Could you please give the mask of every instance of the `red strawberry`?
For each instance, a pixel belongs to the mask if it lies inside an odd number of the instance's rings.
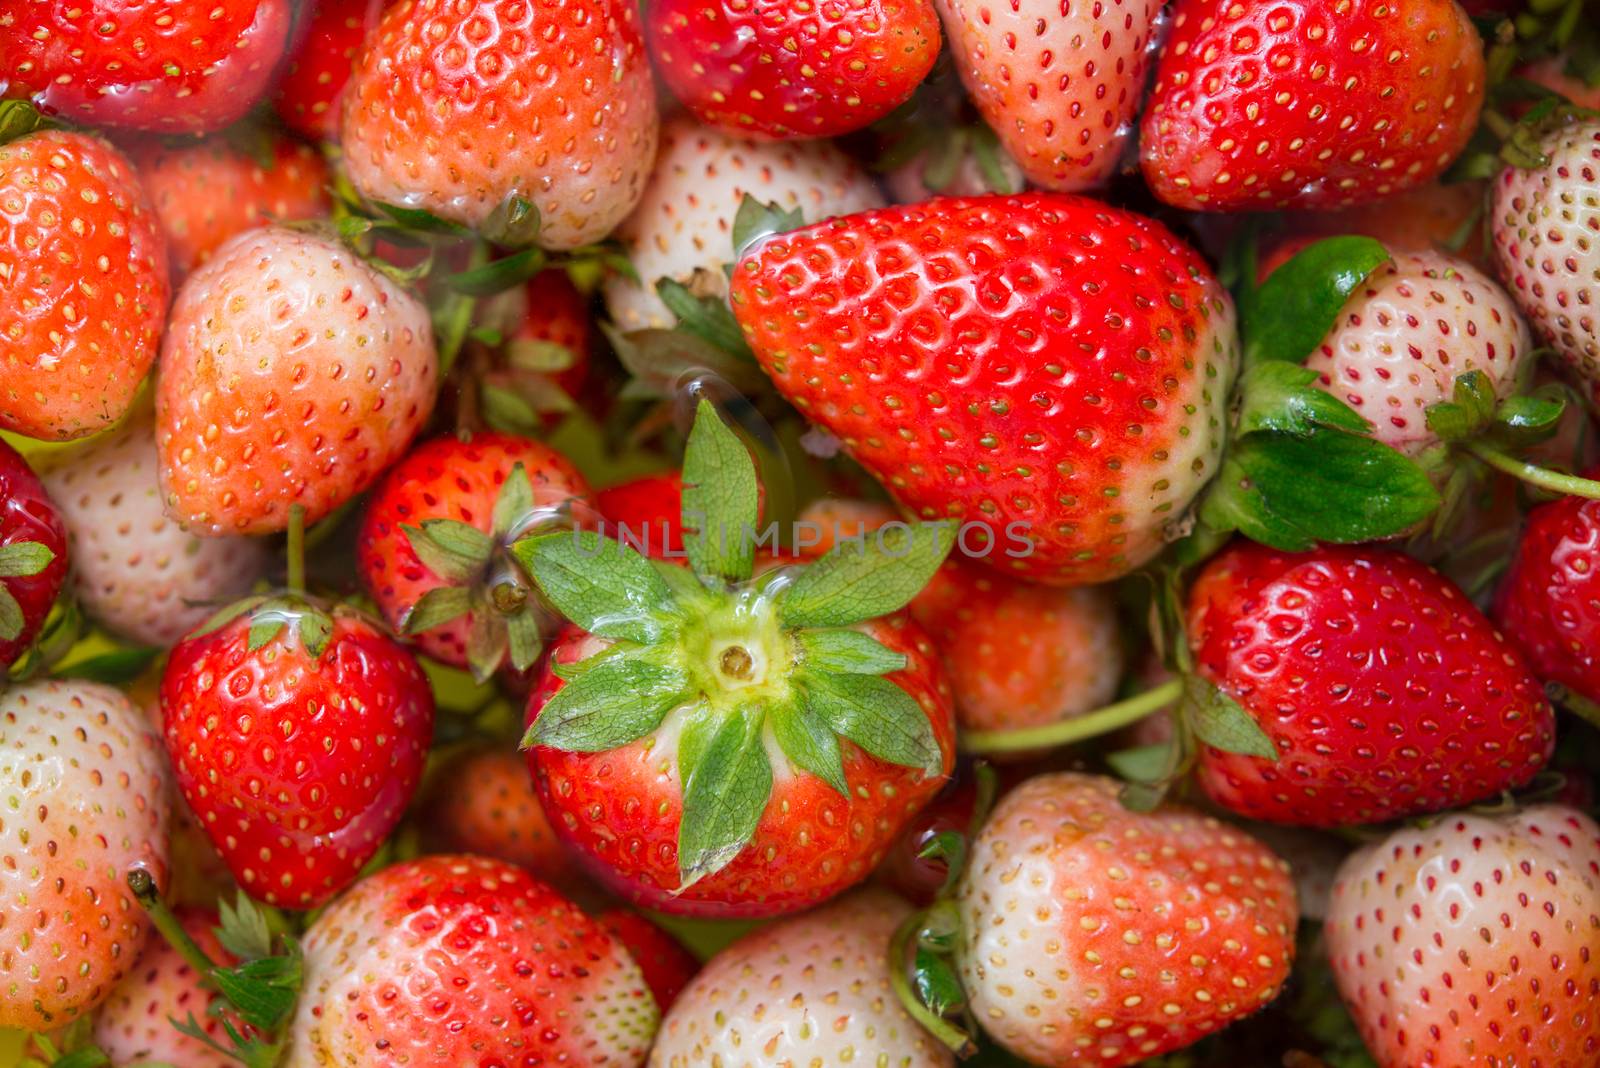
[[[234,615],[179,642],[171,652],[160,687],[166,742],[180,790],[243,889],[261,901],[290,908],[316,908],[348,884],[394,828],[417,787],[430,738],[434,707],[427,681],[409,652],[367,620],[338,608],[330,615],[292,596],[241,601]]]
[[[572,357],[570,363],[552,376],[554,383],[570,397],[575,396],[585,382],[593,336],[588,298],[576,288],[565,271],[551,269],[536,275],[521,289],[526,301],[526,311],[509,335],[514,345],[518,341],[542,342],[561,347]]]
[[[1145,87],[1161,4],[1155,0],[1118,0],[1077,4],[1032,0],[938,0],[958,72],[980,112],[1031,182],[1047,189],[1070,192],[1102,185],[1115,173],[1132,134]]]
[[[919,812],[891,847],[884,860],[874,874],[874,880],[890,888],[901,897],[921,905],[932,904],[946,882],[949,869],[948,858],[922,855],[939,835],[949,832],[966,835],[972,825],[977,797],[974,780],[969,776],[951,783],[927,806]]]
[[[371,26],[376,25],[386,0],[316,0],[302,44],[292,52],[278,85],[273,104],[280,119],[290,130],[313,141],[331,141],[337,138],[340,100],[344,88],[353,71],[355,60]]]
[[[574,505],[582,508],[589,488],[567,459],[540,442],[497,433],[480,433],[467,440],[448,435],[423,443],[392,469],[370,499],[357,543],[360,577],[391,625],[412,637],[427,654],[450,665],[469,667],[483,680],[508,661],[519,672],[533,666],[540,652],[543,632],[555,625],[509,552],[510,544],[541,525],[572,522]]]
[[[973,844],[970,864],[956,892],[962,930],[955,957],[973,1014],[1000,1045],[1035,1064],[1054,1066],[1092,1064],[1116,1068],[1183,1047],[1272,1001],[1289,974],[1298,908],[1287,865],[1248,835],[1178,805],[1138,814],[1118,802],[1119,783],[1100,777],[1063,773],[1036,777],[1004,796]]]
[[[368,1064],[591,1065],[595,1068],[637,1068],[643,1064],[658,1023],[659,1012],[635,962],[596,922],[519,868],[483,857],[433,856],[392,866],[363,880],[316,919],[304,936],[305,984],[289,1034],[288,1064]]]
[[[0,62],[0,93],[31,98],[43,111],[77,122],[134,129],[195,133],[212,132],[240,118],[267,92],[288,43],[294,11],[290,0],[225,0],[204,5],[185,0],[92,0],[68,5],[34,0],[0,0],[0,34],[9,44]]]
[[[646,555],[657,558],[681,557],[683,553],[683,531],[681,519],[682,484],[679,472],[667,472],[659,474],[639,477],[598,492],[595,497],[596,508],[607,525],[607,532],[634,546]]]
[[[283,137],[270,137],[264,148],[271,160],[264,164],[258,154],[240,147],[221,136],[190,144],[171,145],[157,141],[146,142],[132,150],[132,158],[167,240],[172,268],[181,276],[210,257],[218,246],[238,233],[276,221],[288,222],[323,217],[328,211],[328,169],[321,155],[307,146]]]
[[[1478,181],[1424,184],[1383,198],[1336,211],[1305,210],[1293,213],[1287,223],[1291,233],[1301,236],[1329,237],[1347,234],[1358,234],[1373,237],[1397,252],[1436,252],[1448,250],[1466,234],[1466,240],[1455,252],[1456,257],[1478,266],[1486,262],[1480,217],[1487,183]]]
[[[430,804],[426,808],[430,837],[439,852],[469,853],[499,859],[522,866],[557,887],[571,880],[571,858],[556,837],[534,791],[525,760],[513,749],[485,749],[468,752],[442,769]]]
[[[589,298],[579,291],[564,270],[547,269],[520,287],[505,291],[483,309],[479,324],[507,339],[498,352],[490,352],[485,370],[477,376],[483,418],[491,427],[511,433],[536,433],[555,424],[576,407],[575,399],[587,380],[593,342]]]
[[[108,997],[134,963],[146,937],[145,917],[126,889],[125,875],[132,866],[144,866],[159,881],[165,882],[169,782],[158,739],[129,700],[111,688],[91,683],[47,680],[14,686],[0,694],[0,837],[0,1028],[55,1030],[83,1016]]]
[[[852,3],[817,3],[789,0],[753,4],[739,0],[662,0],[651,7],[648,25],[651,52],[662,78],[680,101],[701,121],[742,135],[781,139],[834,137],[869,126],[907,100],[933,67],[940,48],[939,21],[929,0],[858,0]]]
[[[1148,186],[1165,202],[1190,210],[1221,211],[1338,207],[1374,199],[1433,180],[1460,153],[1476,126],[1486,82],[1482,41],[1456,0],[1419,0],[1399,6],[1386,0],[1353,0],[1337,9],[1315,0],[1182,0],[1173,8],[1171,32],[1163,45],[1141,129],[1142,165]]]
[[[1573,808],[1546,804],[1499,817],[1464,814],[1448,816],[1421,828],[1405,828],[1351,856],[1339,871],[1325,931],[1337,986],[1380,1068],[1434,1068],[1501,1065],[1588,1066],[1600,1060],[1600,827]]]
[[[626,949],[640,969],[645,982],[663,1013],[670,1009],[681,992],[699,969],[699,962],[671,936],[635,912],[624,908],[612,908],[594,917],[601,927]]]
[[[568,249],[605,237],[639,200],[656,149],[657,119],[653,84],[632,2],[617,0],[403,0],[384,12],[346,89],[340,133],[345,167],[357,190],[376,200],[420,208],[473,227],[483,226],[512,198],[525,198],[541,213],[540,245]]]
[[[1097,202],[1065,195],[1023,194],[1014,197],[952,198],[858,214],[771,238],[746,255],[732,277],[733,311],[758,359],[784,395],[830,432],[918,518],[958,520],[968,526],[962,545],[990,566],[1034,581],[1081,585],[1119,577],[1156,555],[1216,467],[1221,447],[1223,412],[1237,360],[1232,303],[1199,258],[1158,224]]]
[[[83,437],[109,427],[125,413],[156,354],[169,296],[167,253],[158,224],[126,158],[102,140],[75,133],[43,130],[0,145],[0,203],[8,222],[0,236],[0,278],[5,284],[7,309],[0,321],[0,428],[54,441]],[[4,6],[0,4],[0,28],[5,24]]]
[[[168,513],[192,530],[210,534],[267,532],[286,528],[291,504],[301,505],[311,523],[369,486],[405,450],[432,409],[437,364],[428,312],[421,302],[337,242],[307,233],[268,227],[237,236],[185,281],[172,308],[157,390],[157,434]]]
[[[1330,546],[1305,554],[1287,554],[1242,541],[1210,561],[1193,586],[1189,602],[1189,637],[1198,671],[1253,718],[1278,750],[1277,761],[1201,746],[1199,782],[1216,802],[1252,818],[1316,826],[1368,823],[1452,808],[1525,784],[1548,762],[1555,741],[1552,712],[1526,663],[1458,589],[1437,573],[1395,550]]]
[[[46,620],[67,573],[67,532],[61,513],[38,478],[21,455],[4,441],[0,441],[0,673],[26,652]]]
[[[870,1065],[903,1068],[952,1068],[955,1058],[901,1008],[891,988],[887,946],[894,929],[909,911],[904,903],[881,891],[863,891],[822,909],[753,931],[714,957],[686,989],[663,1021],[651,1062],[653,1068],[684,1068],[705,1065],[790,1065],[823,1068]]]

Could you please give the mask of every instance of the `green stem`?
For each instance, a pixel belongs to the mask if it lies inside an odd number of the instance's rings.
[[[1575,693],[1563,685],[1556,683],[1547,683],[1545,688],[1547,695],[1551,701],[1587,722],[1596,729],[1600,729],[1600,707],[1594,702]]]
[[[171,947],[179,953],[200,976],[209,976],[217,966],[186,931],[161,899],[153,878],[144,868],[132,868],[127,875],[127,883],[136,900],[144,908],[152,923]]]
[[[442,310],[439,334],[439,374],[441,379],[448,375],[453,367],[469,332],[473,315],[477,304],[477,298],[453,291],[445,298],[448,303]],[[467,271],[482,267],[488,262],[490,254],[489,244],[481,238],[473,238]]]
[[[915,995],[908,977],[908,948],[922,925],[923,913],[918,911],[907,916],[894,933],[889,948],[889,968],[891,989],[907,1013],[925,1030],[960,1057],[966,1057],[976,1052],[976,1047],[969,1035],[954,1024],[935,1014]]]
[[[1557,493],[1600,500],[1600,482],[1553,470],[1516,458],[1481,440],[1464,442],[1463,448],[1493,468],[1535,486]]]
[[[976,754],[1019,752],[1056,747],[1089,739],[1132,724],[1180,697],[1183,690],[1182,679],[1174,679],[1143,693],[1078,717],[1037,727],[1003,731],[974,731],[962,733],[960,740],[963,750]]]
[[[286,583],[290,593],[303,594],[305,590],[305,511],[303,506],[298,503],[290,506],[287,534],[287,576]]]

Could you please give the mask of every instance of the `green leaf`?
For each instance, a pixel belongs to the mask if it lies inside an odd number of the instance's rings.
[[[807,629],[797,633],[803,668],[819,672],[882,675],[905,669],[907,661],[906,655],[891,650],[870,636],[859,631],[844,629]]]
[[[506,539],[515,535],[519,525],[530,521],[534,508],[534,495],[530,479],[523,464],[519,461],[515,464],[497,495],[492,514],[492,528],[496,539]]]
[[[749,351],[741,330],[725,297],[708,295],[698,296],[687,287],[674,279],[662,278],[656,282],[656,291],[662,301],[677,319],[679,327],[728,353],[748,355]]]
[[[224,898],[219,900],[219,912],[220,926],[214,929],[219,942],[227,951],[240,960],[252,960],[272,956],[272,935],[265,913],[241,889],[232,905]]]
[[[832,730],[803,703],[793,702],[771,708],[768,718],[778,744],[790,761],[800,768],[820,778],[842,796],[850,797],[837,738]]]
[[[525,608],[503,617],[507,637],[509,658],[516,671],[526,671],[536,662],[543,648],[543,640],[537,615],[532,611]]]
[[[779,594],[778,608],[781,620],[790,627],[842,627],[876,618],[901,609],[925,587],[948,553],[954,540],[954,527],[947,523],[925,523],[910,525],[894,522],[864,535],[861,543],[845,541],[826,556],[802,570],[797,578]]]
[[[966,995],[954,968],[946,956],[926,947],[918,946],[913,957],[913,979],[918,999],[937,1016],[943,1016],[955,1011],[965,1005]]]
[[[1260,287],[1252,304],[1254,312],[1242,326],[1245,339],[1245,361],[1247,366],[1266,359],[1301,363],[1330,330],[1349,295],[1379,266],[1391,258],[1381,242],[1361,235],[1326,238],[1307,247],[1275,270]]]
[[[272,610],[252,620],[247,633],[247,650],[255,653],[277,638],[284,631],[288,620],[282,615]]]
[[[1320,428],[1307,436],[1262,431],[1237,439],[1226,456],[1221,472],[1201,506],[1201,521],[1218,530],[1237,530],[1256,541],[1287,551],[1306,551],[1318,542],[1351,543],[1378,540],[1402,534],[1426,518],[1440,505],[1440,497],[1423,469],[1403,455],[1373,439]]]
[[[251,960],[232,968],[215,968],[210,974],[211,980],[244,1021],[262,1031],[273,1031],[285,1022],[296,1003],[302,979],[302,964],[298,951],[287,955]]]
[[[664,663],[656,650],[615,648],[587,660],[587,665],[549,699],[524,737],[523,746],[542,746],[572,752],[601,752],[622,746],[655,731],[670,710],[695,698],[687,674],[675,664]]]
[[[508,365],[517,370],[533,373],[554,374],[570,369],[576,363],[576,356],[570,348],[559,343],[541,339],[520,338],[512,341],[505,347]]]
[[[443,519],[427,519],[418,526],[403,524],[401,528],[417,558],[437,576],[451,583],[464,583],[472,581],[487,562],[494,547],[490,537],[472,526],[455,520]]]
[[[496,612],[487,608],[474,612],[470,618],[466,643],[467,666],[475,681],[481,684],[487,682],[500,667],[506,658],[509,645],[509,633],[502,617]]]
[[[1269,361],[1251,366],[1242,377],[1239,389],[1241,404],[1235,433],[1240,436],[1264,430],[1306,435],[1320,426],[1357,434],[1367,434],[1372,428],[1371,423],[1349,406],[1317,385],[1320,377],[1317,373],[1292,363]]]
[[[12,641],[19,637],[26,623],[26,618],[18,602],[4,585],[0,583],[0,640]]]
[[[30,102],[20,99],[0,100],[0,146],[41,129],[48,128],[54,124],[43,115]]]
[[[296,630],[302,647],[314,658],[321,657],[332,635],[333,621],[326,613],[316,609],[307,608],[300,611],[296,618]]]
[[[138,647],[118,650],[81,660],[56,669],[52,673],[53,677],[67,679],[78,679],[116,685],[126,684],[139,677],[164,651],[158,647]]]
[[[771,389],[771,383],[751,355],[731,353],[683,330],[642,330],[624,334],[602,323],[602,328],[632,379],[628,385],[636,392],[659,397],[674,396],[684,378],[711,372],[726,380],[730,386],[742,393],[752,395]]]
[[[910,694],[884,677],[868,675],[823,675],[802,670],[794,679],[808,708],[832,729],[874,757],[888,763],[926,770],[931,776],[942,773],[944,758],[925,710]]]
[[[774,202],[760,202],[747,193],[743,198],[735,216],[732,228],[732,248],[735,260],[739,259],[752,244],[774,234],[791,231],[798,228],[804,224],[803,214],[798,208],[786,210]]]
[[[456,620],[473,610],[471,590],[463,586],[441,586],[426,591],[404,616],[401,622],[401,630],[408,635],[419,634]]]
[[[0,546],[0,578],[34,576],[44,571],[55,558],[55,552],[40,542],[24,541]]]
[[[1232,698],[1210,682],[1195,676],[1189,676],[1185,681],[1184,707],[1197,737],[1208,745],[1226,752],[1252,756],[1275,761],[1280,757],[1275,745],[1257,721]]]
[[[381,202],[372,202],[373,207],[407,229],[421,232],[447,234],[462,236],[471,234],[467,228],[457,223],[444,219],[425,210],[405,207]]]
[[[754,461],[742,440],[725,424],[711,401],[701,398],[687,444],[682,471],[683,544],[693,570],[706,582],[740,582],[749,578],[753,570],[755,533],[758,520],[759,490]]]
[[[1478,434],[1493,420],[1497,403],[1490,379],[1481,371],[1475,370],[1456,376],[1452,391],[1452,400],[1430,406],[1425,413],[1426,426],[1445,442],[1455,442]]]
[[[761,735],[766,710],[753,703],[726,715],[705,718],[688,725],[680,742],[679,774],[683,787],[683,804],[678,840],[679,889],[685,889],[726,866],[740,853],[757,829],[771,792],[772,773]]]
[[[1176,747],[1169,743],[1164,742],[1121,750],[1108,754],[1105,758],[1107,764],[1122,778],[1134,783],[1153,784],[1162,782],[1173,773]]]
[[[446,277],[445,284],[456,293],[472,297],[491,296],[525,283],[543,271],[548,264],[548,256],[542,249],[532,247],[476,267],[472,267]]]
[[[1566,401],[1558,392],[1538,390],[1530,394],[1514,396],[1501,403],[1495,413],[1494,429],[1497,436],[1516,446],[1523,447],[1547,440],[1557,432],[1566,408]]]
[[[480,396],[484,420],[490,427],[505,433],[528,436],[537,434],[542,427],[543,420],[538,410],[517,391],[484,380],[480,385]]]
[[[678,611],[672,591],[646,558],[613,540],[591,531],[563,531],[526,538],[512,546],[512,553],[532,577],[549,603],[574,623],[596,635],[648,644],[661,639]]]
[[[536,206],[520,196],[511,196],[495,208],[484,221],[479,230],[484,237],[498,245],[516,248],[534,244],[540,236],[541,224],[540,214]]]

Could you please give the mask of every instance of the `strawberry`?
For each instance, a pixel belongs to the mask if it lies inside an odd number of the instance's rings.
[[[593,532],[554,533],[523,540],[514,548],[550,602],[577,625],[559,639],[529,704],[529,760],[550,822],[606,886],[637,905],[711,917],[776,915],[813,905],[864,879],[910,815],[939,789],[953,764],[953,727],[947,687],[923,632],[897,612],[939,565],[951,533],[938,525],[912,528],[807,566],[778,566],[754,577],[758,493],[753,458],[703,399],[690,438],[683,471],[684,546],[690,568],[648,561],[626,545]]]
[[[1578,107],[1589,109],[1600,109],[1600,84],[1594,84],[1591,74],[1588,78],[1576,76],[1570,68],[1570,56],[1563,54],[1554,54],[1526,64],[1516,70],[1516,77],[1543,87],[1559,94]]]
[[[684,548],[681,516],[682,498],[682,481],[678,471],[639,477],[597,492],[595,496],[595,505],[606,525],[606,530],[651,558],[682,558]]]
[[[170,263],[180,277],[210,257],[217,247],[235,234],[276,221],[299,221],[327,215],[329,171],[321,155],[307,145],[264,133],[265,142],[257,152],[245,149],[220,136],[193,143],[171,145],[160,141],[147,141],[131,149],[131,156],[167,240]]]
[[[597,923],[518,867],[491,859],[459,856],[432,856],[391,866],[361,881],[314,921],[304,936],[304,988],[289,1034],[288,1065],[300,1068],[333,1063],[531,1065],[541,1063],[617,1068],[643,1066],[660,1013],[635,962]]]
[[[131,129],[192,133],[212,132],[240,118],[267,92],[288,43],[295,10],[289,0],[229,0],[201,5],[184,0],[94,0],[68,5],[28,0],[0,0],[0,33],[9,43],[0,65],[0,93],[32,99],[43,111],[77,122]]]
[[[167,647],[204,621],[217,607],[245,594],[265,571],[269,556],[265,543],[238,537],[196,538],[164,514],[153,425],[149,416],[141,416],[81,446],[49,456],[42,472],[43,482],[59,505],[65,525],[73,564],[72,585],[80,607],[105,628],[139,644]]]
[[[477,374],[482,419],[495,429],[509,433],[532,434],[555,425],[576,407],[575,399],[587,380],[593,345],[589,298],[579,291],[564,270],[546,269],[520,287],[503,291],[479,315],[480,328],[492,331],[505,339],[500,351],[489,356],[484,370]]]
[[[1327,547],[1296,555],[1241,542],[1210,560],[1191,588],[1187,629],[1198,673],[1252,718],[1276,749],[1276,759],[1201,746],[1198,781],[1215,802],[1255,819],[1327,827],[1373,822],[1447,809],[1526,784],[1548,761],[1555,741],[1552,710],[1522,657],[1449,580],[1399,552],[1376,548]]]
[[[918,152],[905,161],[894,166],[884,174],[884,183],[891,203],[916,204],[937,195],[976,196],[991,193],[1016,193],[1027,185],[1021,167],[1012,156],[1000,147],[994,134],[986,126],[976,129],[958,130],[952,140]]]
[[[589,487],[567,459],[539,442],[497,433],[482,433],[465,440],[451,435],[433,439],[416,448],[391,470],[369,500],[359,538],[357,565],[364,584],[393,628],[412,637],[424,652],[443,663],[469,668],[482,681],[508,661],[517,672],[533,666],[542,648],[542,631],[554,626],[508,547],[536,527],[573,521],[573,508],[583,508]]]
[[[279,118],[291,131],[312,141],[333,141],[337,139],[340,98],[353,71],[356,58],[370,27],[375,25],[386,0],[318,0],[311,12],[303,41],[290,55],[272,102]]]
[[[664,278],[686,286],[699,296],[721,297],[728,288],[722,266],[734,258],[733,224],[744,197],[798,211],[812,221],[883,205],[883,197],[868,174],[841,152],[827,143],[756,144],[680,117],[663,125],[659,157],[638,206],[616,231],[640,281],[615,275],[607,279],[603,291],[609,317],[624,331],[671,327],[675,319],[656,292]]]
[[[0,441],[0,672],[24,654],[43,626],[67,573],[67,530],[61,513],[42,482],[19,453],[4,441]]]
[[[512,749],[481,748],[468,751],[443,769],[426,811],[431,843],[438,852],[468,853],[496,858],[524,867],[546,882],[559,886],[571,881],[571,858],[557,839],[535,793],[525,760]]]
[[[1336,984],[1379,1068],[1510,1065],[1585,1066],[1600,1061],[1600,828],[1590,818],[1566,806],[1542,805],[1497,817],[1464,813],[1448,816],[1423,827],[1402,829],[1351,856],[1339,870],[1325,931]]]
[[[106,686],[83,682],[45,680],[15,686],[0,693],[0,830],[0,1026],[52,1031],[84,1015],[108,997],[134,963],[147,935],[144,917],[126,889],[125,874],[137,864],[164,882],[167,851],[168,776],[157,738],[128,698]]]
[[[1248,835],[1179,805],[1141,814],[1120,806],[1117,782],[1100,777],[1061,772],[1032,778],[1003,797],[971,846],[971,861],[955,893],[961,929],[954,956],[973,1014],[990,1036],[1010,1051],[1038,1065],[1096,1064],[1115,1068],[1182,1047],[1273,1000],[1290,972],[1298,910],[1287,865]]]
[[[1600,224],[1600,202],[1593,193],[1600,176],[1600,121],[1592,120],[1547,131],[1537,147],[1545,163],[1530,170],[1508,165],[1493,182],[1490,229],[1496,266],[1542,343],[1554,349],[1559,361],[1587,392],[1592,404],[1600,397],[1600,317],[1594,309],[1600,305],[1600,243],[1594,236]]]
[[[292,594],[243,600],[173,647],[160,685],[165,737],[181,792],[242,888],[261,901],[290,908],[314,908],[351,882],[395,826],[418,786],[431,733],[434,705],[427,681],[410,653],[371,622],[344,609],[327,612]]]
[[[827,907],[753,931],[714,957],[697,975],[664,1018],[651,1060],[652,1068],[707,1066],[805,1065],[809,1068],[844,1068],[848,1065],[892,1065],[898,1068],[952,1068],[955,1058],[903,1010],[892,993],[887,945],[897,924],[910,911],[904,903],[881,891],[861,891]]]
[[[209,534],[269,532],[286,528],[291,504],[301,504],[311,523],[367,487],[405,450],[432,409],[437,363],[428,313],[421,302],[335,241],[308,233],[267,227],[232,238],[186,280],[173,306],[163,347],[157,394],[157,434],[167,511],[188,529]]]
[[[1047,189],[1070,192],[1101,186],[1114,175],[1130,138],[1145,87],[1161,4],[1155,0],[1114,0],[1082,5],[1023,0],[998,5],[990,0],[938,0],[957,70],[976,106],[1031,183]]]
[[[990,566],[1029,580],[1080,585],[1117,578],[1155,556],[1218,465],[1223,413],[1237,361],[1232,301],[1195,254],[1155,222],[1087,199],[1057,194],[1023,194],[1011,197],[951,198],[863,213],[769,238],[744,256],[731,279],[733,312],[758,360],[787,398],[832,435],[914,515],[963,522],[963,550]]]
[[[593,335],[588,298],[576,288],[565,271],[551,269],[540,273],[528,281],[521,291],[526,301],[526,311],[509,335],[514,346],[518,341],[542,343],[563,349],[571,357],[566,365],[552,375],[554,384],[570,397],[575,396],[586,380]]]
[[[1141,129],[1142,168],[1149,187],[1160,199],[1183,209],[1221,212],[1281,208],[1334,208],[1375,199],[1434,180],[1463,149],[1476,125],[1486,85],[1482,40],[1455,0],[1421,0],[1400,6],[1383,0],[1354,0],[1336,10],[1313,0],[1180,0],[1172,10],[1172,29],[1162,47]]]
[[[639,199],[655,153],[658,124],[653,85],[633,3],[618,0],[401,0],[383,14],[346,88],[340,131],[345,167],[354,186],[369,198],[420,209],[469,226],[494,228],[493,215],[518,198],[529,201],[541,216],[539,244],[564,250],[595,241],[610,232]]]
[[[1465,181],[1447,184],[1439,183],[1419,186],[1379,199],[1336,211],[1305,210],[1292,213],[1287,221],[1290,232],[1298,236],[1330,237],[1345,234],[1362,234],[1379,240],[1396,252],[1445,251],[1466,238],[1454,255],[1478,267],[1487,263],[1480,222],[1487,182]]]
[[[699,962],[672,937],[637,913],[625,908],[611,908],[595,916],[596,922],[624,948],[640,969],[643,979],[663,1013],[670,1009],[677,998],[699,969]]]
[[[110,427],[126,412],[157,351],[169,294],[167,254],[159,226],[126,158],[105,142],[82,134],[45,130],[0,145],[0,203],[8,220],[0,240],[0,278],[5,284],[7,312],[0,324],[0,428],[54,441],[82,437]]]
[[[666,85],[698,120],[739,135],[779,139],[836,137],[870,125],[906,101],[931,70],[941,48],[938,18],[929,0],[863,0],[853,3],[814,3],[783,0],[758,5],[738,0],[662,0],[651,7],[648,29],[652,57]]]

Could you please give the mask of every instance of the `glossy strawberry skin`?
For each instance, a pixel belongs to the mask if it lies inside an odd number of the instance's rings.
[[[682,481],[679,472],[667,472],[644,476],[598,491],[595,497],[596,507],[605,523],[607,533],[636,548],[645,555],[657,558],[681,557],[684,551],[681,513],[682,501]]]
[[[131,129],[197,134],[218,129],[243,116],[268,89],[287,45],[294,14],[291,0],[228,0],[200,5],[189,0],[96,0],[70,5],[30,0],[0,0],[0,34],[9,44],[0,61],[0,92],[32,99],[41,110],[77,122]]]
[[[333,141],[337,137],[340,96],[353,71],[355,60],[368,32],[383,9],[384,0],[316,0],[302,43],[289,55],[272,104],[282,122],[292,131],[312,141]]]
[[[775,236],[746,254],[731,282],[734,313],[764,370],[807,418],[827,429],[918,519],[951,519],[977,525],[965,545],[986,564],[1030,581],[1077,586],[1119,577],[1151,558],[1217,465],[1224,406],[1237,359],[1232,302],[1197,255],[1155,222],[1088,199],[1060,194],[1024,194],[1009,197],[953,198],[862,213]],[[977,553],[987,531],[992,549]]]
[[[1433,180],[1456,157],[1475,128],[1486,82],[1482,42],[1455,0],[1422,0],[1407,4],[1362,0],[1334,7],[1314,0],[1184,0],[1173,8],[1171,31],[1163,47],[1141,129],[1143,171],[1150,188],[1164,201],[1187,210],[1224,211],[1338,207],[1370,200]]]
[[[1380,548],[1325,547],[1308,554],[1286,554],[1242,541],[1211,560],[1194,584],[1189,600],[1189,639],[1200,675],[1216,684],[1257,721],[1279,750],[1279,762],[1202,747],[1198,781],[1215,801],[1240,814],[1267,821],[1329,827],[1374,822],[1457,807],[1524,784],[1547,763],[1554,745],[1553,712],[1523,658],[1446,578],[1399,552]]]
[[[877,0],[813,3],[803,0],[716,0],[666,0],[652,5],[648,27],[652,58],[671,90],[700,121],[745,136],[779,139],[832,137],[863,128],[903,103],[930,72],[940,49],[939,21],[928,0]]]
[[[554,886],[565,889],[572,881],[572,859],[555,835],[535,793],[525,759],[510,746],[469,751],[442,769],[425,808],[431,851],[470,854],[496,858],[523,867]]]
[[[107,428],[125,413],[156,354],[170,294],[166,245],[130,162],[106,142],[79,133],[40,131],[0,146],[0,202],[8,221],[0,237],[0,276],[6,283],[7,301],[0,313],[0,428],[51,441],[79,438]]]
[[[68,561],[66,528],[61,515],[42,483],[23,457],[7,443],[0,441],[0,548],[27,542],[43,545],[54,554],[54,559],[36,574],[0,578],[5,590],[15,599],[23,617],[23,625],[19,634],[9,641],[0,639],[0,671],[10,665],[29,647],[45,621],[67,575]]]
[[[625,948],[638,966],[660,1009],[665,1014],[699,969],[699,963],[693,955],[663,930],[639,914],[625,908],[611,908],[594,917],[601,927]]]
[[[417,788],[431,735],[434,706],[428,682],[410,653],[366,619],[338,612],[328,645],[316,659],[303,648],[290,625],[254,652],[248,648],[251,618],[248,613],[209,633],[193,635],[173,647],[160,687],[165,739],[180,790],[243,889],[266,903],[300,909],[317,907],[347,885],[393,829]]]
[[[1529,514],[1513,559],[1497,593],[1496,618],[1512,642],[1522,650],[1538,677],[1565,686],[1587,700],[1600,701],[1600,583],[1600,575],[1593,570],[1600,565],[1600,502],[1569,496],[1539,506]],[[1593,478],[1600,472],[1590,471],[1587,476]]]

